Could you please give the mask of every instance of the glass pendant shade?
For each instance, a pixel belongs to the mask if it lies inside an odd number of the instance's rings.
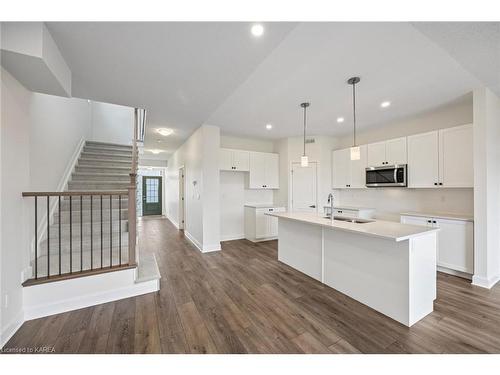
[[[305,155],[301,157],[301,167],[308,167],[308,156],[305,156]]]
[[[358,146],[354,146],[350,148],[350,160],[360,160],[360,147]]]

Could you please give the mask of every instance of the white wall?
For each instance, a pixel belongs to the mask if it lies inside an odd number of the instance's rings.
[[[486,88],[481,88],[474,91],[474,215],[475,219],[474,238],[475,243],[474,272],[473,283],[480,286],[491,288],[500,278],[500,150],[500,98]]]
[[[220,249],[220,227],[219,184],[218,153],[220,145],[220,137],[219,128],[207,125],[203,125],[192,134],[181,147],[176,150],[168,160],[167,174],[166,178],[167,216],[174,224],[178,226],[179,214],[179,168],[184,166],[185,170],[185,234],[203,251],[208,251]]]
[[[385,220],[398,221],[400,212],[409,211],[437,211],[459,213],[472,215],[474,210],[474,196],[473,189],[417,189],[387,188],[369,189],[335,190],[335,203],[339,204],[376,208],[376,218]],[[425,132],[439,129],[461,125],[473,122],[472,115],[472,95],[467,95],[459,101],[432,111],[410,118],[390,123],[385,126],[360,132],[357,136],[358,143],[363,144]],[[352,136],[350,135],[340,139],[338,149],[351,146]]]
[[[91,102],[91,119],[92,125],[91,136],[91,140],[95,141],[122,144],[132,144],[134,128],[134,109],[130,107],[98,102]]]
[[[235,239],[244,238],[244,205],[248,203],[256,203],[273,204],[273,190],[248,189],[248,172],[220,171],[220,228],[222,241]],[[227,136],[221,135],[221,148],[228,148],[264,152],[273,152],[273,142],[268,140],[231,136]]]
[[[23,262],[23,252],[27,251],[29,245],[27,224],[24,203],[21,193],[29,189],[30,168],[29,164],[30,148],[30,124],[29,109],[32,93],[26,89],[7,72],[2,67],[1,72],[1,148],[1,205],[0,209],[1,223],[1,243],[0,254],[2,267],[0,271],[1,283],[0,346],[2,346],[23,320],[21,273],[24,267]]]
[[[337,139],[327,136],[308,136],[307,139],[315,139],[314,143],[306,144],[306,154],[311,162],[318,162],[318,180],[317,189],[318,205],[320,209],[326,203],[328,195],[332,190],[331,175],[331,163],[332,161],[331,152],[337,145]],[[274,197],[275,203],[286,207],[290,207],[290,190],[291,192],[290,180],[291,162],[300,162],[300,158],[303,153],[303,137],[292,137],[290,138],[282,139],[275,142],[275,152],[280,153],[280,189],[276,191]]]

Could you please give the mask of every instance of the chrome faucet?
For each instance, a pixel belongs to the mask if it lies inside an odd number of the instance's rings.
[[[334,217],[334,212],[333,214],[334,208],[333,209],[334,201],[334,197],[332,193],[329,193],[327,202],[330,204],[330,218],[333,223]]]

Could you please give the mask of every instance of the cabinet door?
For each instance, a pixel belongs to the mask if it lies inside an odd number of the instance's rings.
[[[435,222],[434,226],[440,228],[438,235],[438,241],[437,262],[439,266],[471,274],[473,273],[473,224],[469,222],[455,220],[433,219]]]
[[[350,152],[349,155],[349,160],[350,164],[351,172],[350,171],[351,179],[349,183],[348,183],[350,188],[366,188],[366,175],[367,149],[366,145],[362,145],[364,146],[360,146],[360,153],[361,155],[359,160],[350,161]]]
[[[332,188],[347,188],[350,182],[351,178],[350,173],[351,173],[350,162],[350,149],[334,150],[332,156]]]
[[[277,237],[278,233],[278,218],[265,215],[268,221],[269,230],[268,228],[268,237]]]
[[[367,166],[381,166],[385,165],[386,161],[386,141],[369,144],[367,146]]]
[[[266,154],[258,152],[250,152],[249,161],[249,188],[254,189],[260,189],[265,188],[266,182]]]
[[[232,167],[232,151],[227,149],[220,149],[219,152],[219,169],[222,170],[233,170]]]
[[[266,154],[265,171],[265,181],[266,188],[277,189],[279,188],[279,154],[269,153],[271,154]]]
[[[443,187],[473,187],[474,182],[473,171],[473,130],[471,124],[462,126],[439,130],[439,160],[440,182]]]
[[[248,151],[238,150],[234,150],[232,153],[232,162],[235,169],[235,170],[242,171],[249,171],[249,153]]]
[[[401,138],[394,139],[386,141],[386,161],[388,165],[403,164],[407,164],[407,140],[405,136]]]
[[[269,222],[267,218],[270,216],[265,215],[265,209],[256,209],[256,213],[255,218],[256,221],[255,226],[255,237],[258,238],[263,238],[268,237],[269,226]]]
[[[407,137],[408,143],[408,186],[412,188],[421,188],[436,187],[439,181],[438,154],[438,131],[432,131],[434,132],[424,133]]]

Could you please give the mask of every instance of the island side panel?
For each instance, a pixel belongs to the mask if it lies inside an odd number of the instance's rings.
[[[436,232],[412,238],[410,241],[410,294],[410,326],[418,321],[433,311],[433,303],[436,298],[437,262],[437,234]]]
[[[324,283],[333,288],[405,325],[409,326],[409,240],[398,242],[388,239],[377,238],[343,231],[324,228]]]
[[[279,218],[278,225],[278,260],[294,268],[319,281],[322,281],[322,228],[319,226],[281,218]]]

